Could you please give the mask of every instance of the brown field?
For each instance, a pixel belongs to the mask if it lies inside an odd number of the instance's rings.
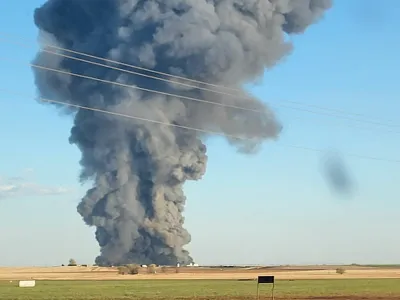
[[[24,280],[28,279],[43,280],[92,280],[157,279],[222,279],[226,280],[233,279],[254,279],[259,275],[267,274],[270,275],[275,275],[276,279],[350,279],[374,279],[395,278],[400,279],[400,268],[341,266],[346,270],[346,274],[337,274],[336,271],[337,266],[315,266],[293,267],[271,267],[249,268],[221,268],[183,267],[179,268],[179,273],[175,272],[176,268],[167,268],[164,274],[161,269],[157,269],[157,274],[147,274],[145,268],[142,268],[139,275],[119,275],[117,268],[92,267],[0,267],[0,281],[9,280]]]
[[[170,300],[174,299],[189,300],[195,299],[200,300],[246,300],[255,299],[256,279],[258,275],[274,275],[278,281],[276,289],[276,299],[283,300],[295,299],[304,300],[400,300],[400,267],[325,266],[283,267],[237,268],[229,268],[181,267],[178,274],[175,267],[165,269],[157,268],[157,274],[148,274],[146,268],[141,268],[139,275],[119,275],[117,268],[90,267],[38,267],[0,268],[0,291],[1,299],[8,300],[50,300],[55,299],[88,300],[92,299],[103,300],[126,300],[130,299],[147,300]],[[33,289],[18,289],[18,280],[34,279],[38,281],[37,286]],[[262,287],[262,300],[269,299],[270,287]],[[347,271],[343,274],[337,274],[336,269],[340,267]]]

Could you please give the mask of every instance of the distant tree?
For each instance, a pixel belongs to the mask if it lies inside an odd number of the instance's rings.
[[[344,274],[346,271],[344,268],[340,267],[341,268],[337,268],[336,271],[337,274]]]
[[[127,266],[119,266],[118,269],[118,274],[125,275],[130,274],[129,269]]]
[[[140,266],[135,264],[129,264],[125,266],[128,268],[128,273],[132,275],[136,275],[139,274]]]
[[[156,265],[154,264],[150,264],[147,269],[147,272],[150,274],[155,274],[156,272]]]
[[[77,264],[76,260],[71,258],[69,261],[68,266],[77,266]]]

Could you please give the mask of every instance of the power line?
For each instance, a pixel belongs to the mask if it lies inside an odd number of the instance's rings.
[[[127,73],[140,76],[162,81],[175,84],[198,89],[219,94],[239,99],[251,99],[250,97],[242,96],[238,96],[237,94],[233,94],[214,90],[181,82],[137,72],[115,67],[109,65],[91,61],[80,58],[51,51],[41,47],[41,51],[58,56],[91,64]],[[116,64],[120,64],[126,66],[136,69],[140,69],[149,72],[160,73],[167,76],[177,77],[169,74],[151,70],[146,68],[138,67],[134,65],[127,64],[112,60],[106,59],[101,57],[89,55],[81,52],[69,50],[69,49],[58,47],[54,47],[54,48],[97,59],[102,60]],[[302,105],[308,107],[329,111],[342,114],[365,117],[365,115],[357,113],[348,112],[341,110],[334,109],[321,107],[322,106],[311,105],[293,101],[283,101],[291,104]],[[312,111],[292,107],[279,104],[274,104],[276,105],[291,109],[298,110],[302,110],[308,112]],[[208,85],[208,83],[200,81],[195,81],[204,85]],[[242,93],[242,91],[237,89],[232,89],[238,93]],[[211,85],[223,88],[228,88],[226,87],[213,84]],[[182,80],[189,80],[188,78],[179,77],[178,78]],[[47,45],[47,47],[52,47],[54,46]]]
[[[200,132],[208,134],[221,136],[228,137],[233,139],[242,140],[247,140],[251,141],[252,139],[241,136],[237,136],[223,133],[219,132],[206,130],[193,127],[169,123],[164,122],[146,118],[120,113],[110,111],[91,107],[74,104],[62,101],[49,99],[41,97],[35,97],[29,96],[29,98],[36,98],[43,102],[52,103],[58,104],[71,107],[103,113],[113,115],[119,117],[123,117],[156,124],[161,125],[173,127]],[[390,162],[395,163],[400,163],[400,160],[394,159],[390,159],[368,156],[356,154],[348,153],[344,153],[345,155],[361,159]],[[278,146],[314,152],[320,152],[324,153],[326,151],[319,149],[294,145],[279,143]],[[0,91],[10,94],[27,97],[21,93],[0,88]]]
[[[265,113],[255,109],[239,107],[237,106],[220,103],[201,99],[197,98],[180,95],[159,91],[153,89],[149,89],[132,85],[125,84],[114,81],[111,81],[94,77],[57,69],[47,67],[30,63],[29,65],[36,68],[59,73],[66,75],[74,76],[101,82],[120,86],[139,90],[149,92],[160,94],[165,96],[169,96],[183,99],[195,101],[210,104],[226,107],[243,110],[245,110],[257,113]]]
[[[59,73],[66,75],[74,76],[82,78],[120,86],[159,94],[163,95],[175,97],[188,100],[211,104],[219,106],[248,111],[256,113],[264,113],[256,109],[246,108],[210,101],[197,98],[174,94],[140,87],[107,80],[94,77],[57,69],[47,67],[30,63],[29,65],[36,68]],[[321,113],[313,111],[302,109],[298,109],[300,110],[315,114],[321,114],[354,121],[357,122],[365,123],[382,126],[391,127],[400,127],[400,125],[387,124],[364,120],[359,120],[342,116],[334,115],[327,113]]]
[[[83,59],[68,55],[47,50],[42,47],[51,48],[100,60],[129,67],[135,69],[178,79],[219,88],[223,88],[242,93],[241,90],[220,85],[213,84],[202,81],[187,78],[153,70],[146,68],[109,59],[65,48],[47,44],[43,44],[40,48],[44,52],[88,63],[136,75],[141,76],[185,86],[225,95],[236,98],[250,98],[228,93],[214,90],[207,88],[192,85],[167,79],[132,71],[111,66],[104,64]],[[315,105],[310,105],[294,101],[282,101],[288,103],[305,106],[338,113],[343,114],[366,117],[362,114],[348,112],[341,110],[323,107]],[[354,119],[345,118],[345,117],[325,113],[321,113],[304,109],[287,106],[280,104],[274,104],[276,105],[291,109],[317,114],[340,117],[355,121]],[[369,123],[382,126],[391,126],[400,127],[392,124],[386,124],[370,121]],[[27,47],[27,45],[19,42],[14,42],[12,43],[23,47]],[[10,36],[10,34],[0,32],[0,35]],[[238,109],[242,109],[238,106],[230,106]],[[242,108],[245,110],[258,111],[245,108]],[[367,121],[355,120],[359,122],[365,122]],[[212,103],[216,103],[211,101],[210,101]]]
[[[149,78],[166,82],[175,84],[207,91],[228,96],[235,98],[248,98],[250,97],[240,96],[224,92],[214,90],[206,88],[200,86],[196,86],[173,80],[155,76],[137,72],[124,69],[84,59],[48,50],[40,46],[40,51],[59,56],[87,63],[115,70],[131,74]],[[160,73],[166,75],[168,74],[155,71],[148,69],[138,67],[133,65],[129,65],[116,61],[110,60],[103,58],[86,54],[84,53],[71,50],[65,48],[57,47],[49,45],[44,46],[54,48],[61,50],[97,59],[102,60],[116,64],[126,65],[132,68],[139,68],[148,72]],[[12,43],[21,46],[26,47],[24,44],[14,42]],[[178,77],[181,79],[188,80],[182,77]],[[240,89],[236,91],[241,92]],[[202,83],[204,85],[208,83]],[[171,77],[172,75],[168,75]]]
[[[53,54],[63,56],[68,58],[78,60],[92,64],[98,65],[122,71],[122,72],[135,73],[133,74],[148,76],[148,75],[143,74],[122,69],[82,59],[46,50],[42,50]],[[190,97],[180,96],[181,95],[168,94],[170,95],[191,100],[197,101],[224,106],[232,108],[248,110],[253,112],[262,113],[261,111],[230,105],[223,104],[211,101],[208,101]],[[335,115],[324,113],[307,110],[285,106],[284,107],[292,109],[302,110],[311,113],[315,114],[319,114],[342,118],[354,121],[361,122],[370,123],[375,125],[392,126],[397,126],[379,123],[353,119]],[[83,75],[73,73],[69,72],[68,75],[83,77],[88,79],[97,80],[106,83],[121,85],[132,88],[143,89],[142,88],[129,85],[125,85],[115,82],[111,81],[107,81],[100,79]],[[351,126],[348,124],[344,125],[348,127],[353,127],[358,129],[369,130],[373,130],[370,128],[363,128],[355,126]],[[66,72],[57,69],[53,69],[47,68],[47,70],[64,73],[65,74]],[[78,53],[82,53],[64,48],[56,47],[56,48]],[[176,82],[161,78],[150,76],[151,78],[164,80],[165,81]],[[164,93],[150,89],[144,89],[149,92]],[[389,132],[399,134],[400,132],[391,130],[384,130]],[[42,69],[47,67],[45,67],[31,64],[31,66],[37,67]],[[99,57],[95,58],[102,59],[104,58]],[[230,96],[231,94],[223,93]],[[213,90],[205,89],[213,92]],[[120,63],[116,61],[112,62]],[[52,48],[53,46],[48,45]],[[236,95],[231,95],[236,97]]]
[[[374,131],[382,133],[386,132],[387,133],[400,134],[400,131],[392,130],[388,129],[384,129],[375,127],[361,127],[350,124],[347,124],[341,123],[339,124],[329,124],[331,125],[339,127],[355,128],[355,129],[367,131],[369,132]],[[304,123],[304,119],[302,118],[296,117],[292,118],[291,116],[290,121],[296,120],[299,121],[301,121],[303,125]],[[286,125],[284,126],[289,128],[291,126],[286,126],[289,124],[284,124]]]
[[[60,73],[66,75],[74,76],[101,82],[104,83],[112,84],[134,89],[136,89],[160,94],[194,101],[217,105],[219,106],[232,108],[236,109],[245,110],[256,113],[264,113],[254,109],[246,108],[210,101],[205,100],[197,98],[180,95],[168,93],[151,89],[144,88],[112,81],[110,81],[98,78],[57,69],[51,68],[29,63],[30,66],[37,68]],[[319,115],[319,114],[336,117],[353,121],[367,123],[375,125],[394,127],[399,127],[395,125],[380,123],[363,120],[359,120],[345,117],[346,116],[339,116],[326,113],[322,113],[303,109],[299,109],[310,113]],[[400,131],[388,130],[384,130],[393,133],[400,134]],[[353,126],[345,125],[359,129],[372,130],[370,129]]]

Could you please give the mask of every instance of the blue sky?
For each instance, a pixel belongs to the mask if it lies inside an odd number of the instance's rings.
[[[304,35],[294,38],[295,51],[275,68],[269,71],[251,91],[271,105],[283,123],[284,130],[278,143],[266,143],[258,154],[249,157],[239,154],[221,138],[211,139],[208,145],[209,163],[207,173],[201,181],[188,183],[185,188],[188,200],[185,214],[187,227],[192,235],[192,242],[188,248],[198,263],[284,264],[331,263],[399,263],[400,236],[394,228],[400,228],[399,173],[400,163],[368,160],[343,155],[357,188],[353,197],[344,199],[334,195],[321,174],[322,153],[301,150],[284,146],[293,145],[400,160],[398,112],[400,108],[397,71],[400,67],[400,41],[397,30],[400,25],[395,13],[400,7],[399,0],[384,0],[385,5],[376,6],[372,0],[336,0],[334,7],[321,22],[308,30]],[[52,108],[40,105],[32,99],[10,95],[0,90],[0,120],[2,145],[0,149],[0,228],[1,232],[0,265],[58,265],[73,257],[83,263],[92,263],[99,250],[92,229],[87,227],[76,212],[76,206],[85,190],[78,182],[80,153],[67,142],[72,119],[61,115]],[[41,4],[42,0],[16,0],[1,4],[0,33],[11,34],[16,42],[32,43],[32,48],[23,48],[11,44],[0,36],[0,89],[16,90],[29,96],[35,94],[32,73],[27,63],[35,56],[36,29],[33,23],[33,9]],[[365,115],[355,118],[397,125],[391,128],[301,111],[305,105],[314,105]],[[19,193],[7,193],[6,188],[12,185],[20,186]],[[291,104],[286,101],[295,101],[302,105]]]

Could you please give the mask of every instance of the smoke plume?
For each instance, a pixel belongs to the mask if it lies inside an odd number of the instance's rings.
[[[63,0],[49,0],[34,12],[34,21],[40,31],[61,47],[184,77],[238,89],[244,84],[262,75],[265,68],[272,67],[292,50],[292,45],[284,39],[287,34],[299,34],[320,18],[331,5],[331,0]],[[96,227],[96,238],[102,251],[95,261],[101,265],[128,263],[148,263],[165,264],[188,263],[194,261],[184,247],[192,238],[184,226],[183,212],[186,200],[182,188],[186,180],[199,180],[205,172],[207,161],[204,133],[137,120],[123,118],[92,111],[78,109],[74,111],[74,124],[71,130],[70,143],[76,144],[82,153],[80,181],[92,180],[94,184],[76,208],[87,224]],[[248,140],[228,139],[230,143],[241,151],[252,153],[262,141],[278,138],[281,127],[268,107],[242,90],[233,97],[126,73],[41,52],[36,55],[35,64],[154,90],[203,99],[209,101],[261,110],[257,113],[147,92],[34,68],[35,81],[41,96],[76,104],[118,112],[162,122],[244,137]]]

